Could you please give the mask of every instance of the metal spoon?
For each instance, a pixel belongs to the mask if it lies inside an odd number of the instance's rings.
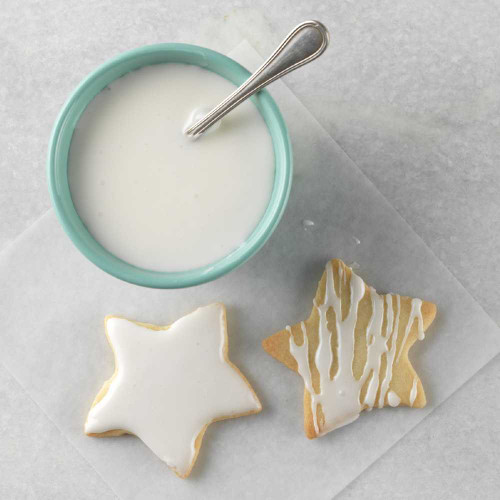
[[[329,43],[329,32],[323,24],[317,21],[309,20],[300,24],[293,29],[270,57],[237,89],[204,117],[185,130],[185,134],[195,137],[201,134],[247,98],[284,75],[310,62],[320,56],[326,49]]]

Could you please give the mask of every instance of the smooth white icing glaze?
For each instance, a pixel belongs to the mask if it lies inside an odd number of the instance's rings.
[[[388,392],[387,397],[389,405],[393,407],[397,407],[400,404],[401,400],[397,393],[396,393],[392,390]]]
[[[308,342],[305,325],[302,321],[303,344],[299,345],[295,343],[290,327],[286,327],[290,334],[290,352],[297,362],[299,372],[311,397],[311,407],[316,434],[320,436],[357,419],[363,408],[370,410],[376,405],[376,396],[380,386],[378,407],[382,407],[387,397],[390,405],[396,398],[388,394],[396,354],[401,306],[400,296],[396,295],[396,311],[393,310],[393,295],[379,296],[374,288],[368,287],[372,304],[372,314],[366,331],[367,353],[366,362],[361,377],[356,379],[353,372],[355,332],[359,304],[365,293],[365,284],[361,278],[352,272],[350,282],[350,307],[346,317],[342,320],[342,299],[335,291],[332,261],[326,265],[326,279],[325,298],[323,304],[313,303],[319,315],[318,346],[314,359],[319,375],[319,394],[314,390],[308,356]],[[327,325],[327,312],[332,307],[334,311],[337,336],[336,363],[337,370],[332,380],[330,377],[330,370],[334,361],[331,345],[331,333]],[[422,301],[413,298],[410,318],[401,347],[402,351],[415,317],[419,318],[419,338],[424,338],[420,333],[422,325],[421,307]],[[343,267],[338,266],[338,281],[347,284],[347,277]],[[386,368],[383,380],[379,383],[382,355],[386,355]],[[382,332],[384,313],[384,301],[387,308],[386,332]],[[320,427],[318,416],[318,405],[321,405],[324,421]],[[361,390],[369,379],[366,392],[361,402]]]
[[[214,420],[259,411],[262,406],[239,372],[224,359],[227,339],[224,307],[220,304],[213,304],[197,310],[173,323],[168,329],[156,331],[122,318],[109,318],[106,324],[108,337],[113,348],[118,369],[104,398],[90,410],[85,427],[85,433],[101,433],[116,429],[125,430],[137,436],[160,458],[180,475],[188,474],[196,455],[195,440],[204,427]]]
[[[415,379],[414,377],[412,387],[410,394],[410,406],[414,407],[413,406],[413,405],[417,396],[418,391],[417,382],[418,382],[416,377]]]
[[[197,140],[193,140],[182,133],[187,121],[204,115],[204,111],[216,105],[235,90],[234,84],[214,72],[193,65],[170,63],[147,66],[131,72],[114,81],[91,101],[79,119],[72,138],[68,161],[68,179],[75,208],[88,230],[97,241],[115,256],[138,267],[160,271],[184,271],[211,264],[235,250],[247,239],[262,219],[270,200],[275,178],[275,161],[272,140],[265,122],[251,99],[240,105]]]

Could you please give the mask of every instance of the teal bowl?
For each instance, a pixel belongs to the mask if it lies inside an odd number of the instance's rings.
[[[239,266],[256,253],[268,239],[276,227],[285,209],[292,183],[292,150],[286,125],[277,105],[267,91],[261,91],[252,98],[267,126],[272,140],[275,158],[275,179],[270,201],[262,219],[246,241],[228,255],[206,266],[182,272],[159,272],[134,266],[116,257],[93,238],[80,218],[73,204],[68,179],[68,156],[73,132],[80,117],[87,106],[98,93],[111,82],[129,72],[148,65],[173,62],[197,65],[220,75],[238,86],[250,76],[250,72],[232,59],[217,52],[194,45],[169,43],[147,46],[126,52],[108,61],[85,78],[78,86],[63,107],[56,121],[49,144],[48,163],[48,183],[52,202],[59,220],[67,234],[79,250],[92,262],[106,272],[122,280],[139,285],[156,288],[179,288],[197,285],[216,279]]]

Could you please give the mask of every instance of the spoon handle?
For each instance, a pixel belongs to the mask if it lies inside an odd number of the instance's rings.
[[[197,136],[205,131],[243,101],[272,82],[286,74],[310,62],[320,56],[328,46],[329,40],[329,32],[323,24],[317,21],[309,20],[300,24],[293,29],[269,58],[236,90],[205,116],[190,127],[184,132],[188,135]]]

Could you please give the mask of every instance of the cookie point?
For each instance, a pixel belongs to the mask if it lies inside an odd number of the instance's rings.
[[[437,308],[436,304],[432,303],[433,302],[422,301],[422,307],[421,305],[422,314],[424,318],[424,328],[427,328],[434,320],[436,316],[437,312]]]

